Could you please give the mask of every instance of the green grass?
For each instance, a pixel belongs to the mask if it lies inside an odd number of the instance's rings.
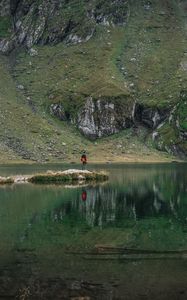
[[[146,11],[141,1],[134,1],[131,7],[131,17],[127,26],[126,35],[126,40],[124,44],[124,50],[121,59],[121,67],[124,67],[126,72],[125,78],[135,84],[135,92],[140,102],[146,105],[158,107],[172,107],[179,99],[179,95],[181,88],[181,86],[186,87],[187,74],[181,70],[180,65],[183,58],[186,45],[184,28],[181,13],[175,3],[176,2],[151,1],[150,10]]]
[[[161,136],[161,144],[160,144],[162,149],[170,147],[172,147],[172,145],[177,145],[181,152],[186,153],[187,148],[187,144],[185,140],[182,136],[187,130],[187,98],[186,93],[187,92],[183,91],[180,94],[180,100],[174,109],[170,122],[166,122],[158,131]]]
[[[178,117],[180,129],[184,131],[187,131],[187,100],[185,100],[181,102],[179,106],[177,115]]]
[[[39,100],[40,94],[34,94],[33,101],[36,107],[36,112],[32,112],[32,106],[29,106],[26,98],[27,90],[21,91],[16,88],[17,84],[17,77],[12,78],[10,72],[11,70],[9,65],[8,58],[0,57],[0,72],[1,76],[0,87],[1,115],[0,113],[0,159],[1,163],[12,162],[21,162],[29,160],[34,161],[43,162],[47,161],[52,162],[56,161],[68,162],[72,161],[76,162],[80,162],[80,156],[83,149],[87,150],[89,161],[97,161],[121,159],[125,159],[129,155],[142,154],[144,158],[146,152],[148,157],[152,154],[158,156],[157,152],[143,144],[139,138],[133,135],[133,131],[124,131],[109,138],[104,139],[97,142],[91,142],[81,135],[75,127],[69,123],[63,122],[50,117],[48,114],[43,112],[43,107],[35,99]],[[25,73],[21,76],[27,76]],[[108,151],[106,157],[106,148]],[[116,147],[117,144],[121,147]],[[114,65],[114,69],[117,71]]]
[[[108,179],[108,175],[106,173],[100,172],[95,172],[82,174],[80,171],[80,174],[78,173],[65,174],[57,172],[58,173],[48,174],[50,173],[44,174],[37,174],[33,176],[29,179],[29,182],[36,183],[54,183],[73,182],[77,182],[81,180],[81,181],[90,182],[105,181]],[[79,178],[80,176],[81,174],[81,179]]]
[[[10,17],[2,16],[0,16],[0,38],[6,38],[10,36],[11,30],[11,21]]]
[[[44,161],[47,159],[53,160],[57,157],[59,159],[66,160],[69,153],[69,149],[61,144],[64,143],[68,145],[73,142],[72,136],[77,136],[77,144],[80,145],[83,138],[81,136],[76,130],[66,124],[62,127],[59,128],[58,124],[54,123],[53,120],[49,121],[47,117],[38,113],[34,113],[31,107],[29,107],[23,94],[16,89],[16,84],[11,77],[9,72],[7,59],[2,57],[0,67],[1,78],[0,85],[0,91],[1,111],[0,120],[1,124],[0,129],[1,144],[0,151],[7,152],[3,154],[3,158],[10,159],[15,161],[20,159],[29,158],[32,160]]]
[[[130,7],[130,16],[126,26],[106,27],[98,25],[92,39],[85,43],[68,46],[62,43],[54,46],[37,46],[38,55],[33,57],[23,50],[19,51],[13,70],[8,69],[8,63],[5,58],[1,58],[1,76],[0,89],[3,114],[0,118],[1,124],[0,132],[3,141],[0,145],[0,153],[7,149],[7,156],[16,160],[23,156],[22,152],[28,152],[25,157],[40,161],[70,160],[77,161],[82,150],[86,148],[91,157],[105,156],[105,146],[108,150],[108,160],[112,159],[117,156],[140,153],[149,155],[158,153],[153,149],[154,145],[149,137],[149,131],[140,127],[138,134],[131,130],[130,135],[128,130],[121,133],[94,143],[87,140],[78,132],[74,125],[57,120],[49,115],[49,108],[52,103],[62,103],[65,111],[75,121],[78,112],[84,104],[86,99],[91,96],[95,100],[107,100],[117,103],[121,110],[129,112],[136,100],[146,106],[173,108],[179,101],[181,89],[186,89],[187,72],[181,66],[185,65],[185,51],[187,43],[184,34],[185,24],[180,10],[174,0],[168,5],[162,1],[151,1],[151,8],[148,12],[144,7],[144,2],[136,0]],[[179,138],[175,128],[166,125],[160,132],[167,144]],[[63,12],[67,18],[76,12],[74,16],[79,21],[84,13],[84,8],[81,1],[79,8],[74,0],[71,12],[67,6]],[[186,130],[186,104],[182,103],[178,111],[180,127]],[[22,91],[18,91],[15,86],[21,84],[26,88]],[[13,144],[22,144],[20,149],[14,149]],[[95,2],[98,11],[104,9]],[[7,142],[6,138],[7,134],[11,139]],[[123,147],[115,148],[119,144]],[[134,87],[130,87],[133,82]]]
[[[113,102],[117,101],[118,106],[127,111],[131,109],[135,100],[147,106],[172,108],[179,100],[179,96],[181,89],[186,87],[187,73],[179,66],[184,58],[184,52],[186,48],[186,42],[184,36],[184,27],[181,12],[173,1],[168,5],[161,0],[152,2],[150,11],[146,11],[142,1],[134,1],[130,8],[131,13],[126,27],[116,27],[114,28],[98,26],[95,35],[89,42],[72,46],[67,46],[60,44],[54,47],[47,46],[43,47],[37,47],[39,55],[35,57],[29,57],[29,55],[23,52],[19,58],[19,63],[15,66],[15,71],[17,82],[25,86],[28,95],[32,97],[36,105],[49,112],[49,107],[51,103],[62,103],[66,112],[71,115],[72,119],[76,118],[77,112],[85,102],[86,97],[91,96],[95,99],[109,99]],[[134,88],[130,87],[133,82]]]
[[[111,29],[110,33],[105,29],[98,28],[98,32],[93,39],[86,43],[69,47],[61,44],[55,47],[46,46],[37,48],[39,55],[32,58],[23,52],[20,58],[20,62],[15,69],[15,73],[17,77],[17,81],[25,85],[29,95],[33,97],[37,105],[48,110],[50,103],[62,103],[67,111],[74,117],[79,109],[85,102],[86,97],[91,96],[96,99],[105,97],[117,99],[123,97],[128,101],[129,91],[125,84],[122,76],[113,62],[116,52],[120,46],[121,41],[125,31],[121,28]],[[32,65],[28,67],[30,60]],[[24,71],[28,70],[26,76]]]

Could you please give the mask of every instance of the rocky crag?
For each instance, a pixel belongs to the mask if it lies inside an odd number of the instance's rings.
[[[115,134],[125,130],[131,130],[133,135],[143,131],[144,135],[143,143],[148,143],[152,147],[185,158],[187,154],[187,62],[186,58],[187,40],[187,9],[185,1],[181,1],[131,0],[124,1],[120,0],[92,0],[88,1],[64,0],[47,1],[25,0],[8,1],[0,0],[0,50],[2,54],[1,60],[6,62],[6,66],[15,86],[17,95],[21,97],[22,101],[35,117],[48,123],[61,121],[58,125],[58,133],[65,122],[69,126],[76,126],[83,135],[92,140]],[[32,158],[28,144],[23,142],[24,153],[28,159]],[[6,140],[3,144],[15,152],[14,146]],[[45,136],[40,134],[36,148],[41,145],[41,136],[45,144]],[[58,142],[54,141],[53,145],[47,147],[52,149]],[[20,148],[17,155],[23,155]],[[58,157],[58,149],[56,155]]]
[[[79,43],[87,41],[92,37],[96,29],[96,25],[99,24],[106,26],[124,24],[127,18],[128,12],[128,1],[117,0],[107,4],[107,1],[75,1],[55,0],[39,1],[31,0],[27,1],[13,0],[6,1],[2,0],[0,4],[2,8],[1,12],[2,16],[7,16],[11,18],[13,33],[9,39],[5,39],[1,41],[1,51],[6,53],[11,51],[16,47],[20,45],[24,45],[29,49],[36,44],[56,44],[64,40],[68,43]]]

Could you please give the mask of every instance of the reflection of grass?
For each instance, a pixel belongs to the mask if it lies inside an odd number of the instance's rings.
[[[186,249],[186,243],[187,241],[183,231],[183,228],[173,220],[171,221],[166,218],[151,219],[138,221],[137,223],[131,222],[131,226],[126,228],[124,223],[123,228],[96,228],[89,228],[85,221],[78,216],[72,216],[72,218],[64,217],[61,223],[55,223],[48,220],[42,221],[39,227],[35,225],[28,239],[22,246],[29,247],[31,246],[35,248],[40,252],[48,248],[62,247],[63,250],[76,251],[83,250],[94,250],[97,245],[100,245],[114,247],[120,247],[138,249],[163,251],[168,250],[178,250]]]
[[[17,185],[9,186],[10,185],[2,186],[0,184],[0,198],[1,212],[4,217],[0,218],[0,237],[1,241],[0,248],[1,259],[0,264],[3,263],[3,259],[6,255],[8,251],[12,251],[12,247],[19,247],[21,244],[20,240],[24,237],[25,233],[30,232],[29,231],[37,220],[37,216],[41,216],[44,212],[49,212],[60,205],[64,199],[69,199],[69,201],[76,196],[76,190],[65,189],[60,186],[51,187],[34,185],[30,184],[23,185],[22,183]]]

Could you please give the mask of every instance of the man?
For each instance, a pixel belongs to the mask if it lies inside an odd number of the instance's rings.
[[[85,167],[87,163],[87,158],[86,153],[84,150],[83,153],[81,157],[82,166],[82,170],[85,170]]]

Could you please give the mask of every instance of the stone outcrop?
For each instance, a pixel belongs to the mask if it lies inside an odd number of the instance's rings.
[[[78,43],[89,40],[93,36],[97,23],[105,26],[112,25],[120,25],[126,22],[128,11],[128,1],[120,0],[111,1],[109,6],[107,1],[100,1],[96,2],[83,0],[82,3],[78,3],[80,9],[77,9],[73,0],[68,1],[64,0],[43,0],[39,2],[35,0],[10,0],[8,1],[0,0],[0,8],[3,8],[1,14],[8,14],[12,17],[13,31],[12,36],[8,39],[4,39],[0,41],[0,51],[7,53],[14,49],[17,45],[24,45],[29,48],[36,44],[55,44],[64,40],[68,43]]]
[[[154,107],[150,107],[139,104],[136,104],[135,110],[134,113],[134,117],[135,121],[137,121],[143,124],[149,128],[154,129],[161,123],[169,116],[169,109],[161,109]]]
[[[99,138],[117,133],[124,129],[129,128],[140,125],[144,126],[152,130],[154,130],[153,135],[155,139],[157,136],[156,130],[163,122],[169,118],[169,109],[159,109],[141,105],[137,103],[134,103],[132,98],[128,103],[126,96],[122,96],[118,98],[105,98],[95,99],[90,96],[85,101],[85,103],[82,107],[78,112],[76,116],[67,115],[64,109],[62,104],[58,103],[50,105],[50,113],[62,121],[70,121],[75,124],[82,133],[84,135],[90,139],[94,139]]]
[[[66,121],[67,119],[64,108],[63,108],[62,104],[51,104],[50,107],[50,111],[51,115],[53,115],[59,119],[63,121]]]
[[[110,135],[118,132],[123,129],[132,127],[140,124],[144,126],[153,130],[157,128],[162,122],[168,118],[169,114],[169,109],[161,109],[148,107],[135,103],[134,106],[132,101],[127,105],[124,98],[117,103],[112,99],[104,100],[103,99],[95,100],[91,97],[89,97],[81,111],[79,112],[78,117],[77,125],[81,132],[86,136],[93,139],[99,137]]]
[[[1,0],[0,3],[0,17],[2,17],[6,16],[10,14],[10,1],[5,0]]]
[[[0,40],[0,52],[4,54],[8,54],[14,49],[15,45],[15,39],[13,38],[12,40],[6,39]]]
[[[102,99],[95,100],[91,97],[89,97],[81,111],[79,112],[78,117],[77,125],[80,131],[86,136],[92,139],[99,137],[110,135],[118,132],[123,129],[131,127],[133,123],[132,121],[131,114],[132,109],[131,105],[130,105],[124,109],[122,102],[111,101],[110,99],[106,100]]]
[[[185,160],[187,153],[187,149],[186,145],[187,137],[187,95],[186,91],[181,91],[179,99],[179,102],[175,105],[171,111],[167,111],[165,117],[162,121],[157,127],[153,128],[154,130],[152,136],[154,141],[157,148],[162,151],[166,151],[169,153],[179,157]]]

